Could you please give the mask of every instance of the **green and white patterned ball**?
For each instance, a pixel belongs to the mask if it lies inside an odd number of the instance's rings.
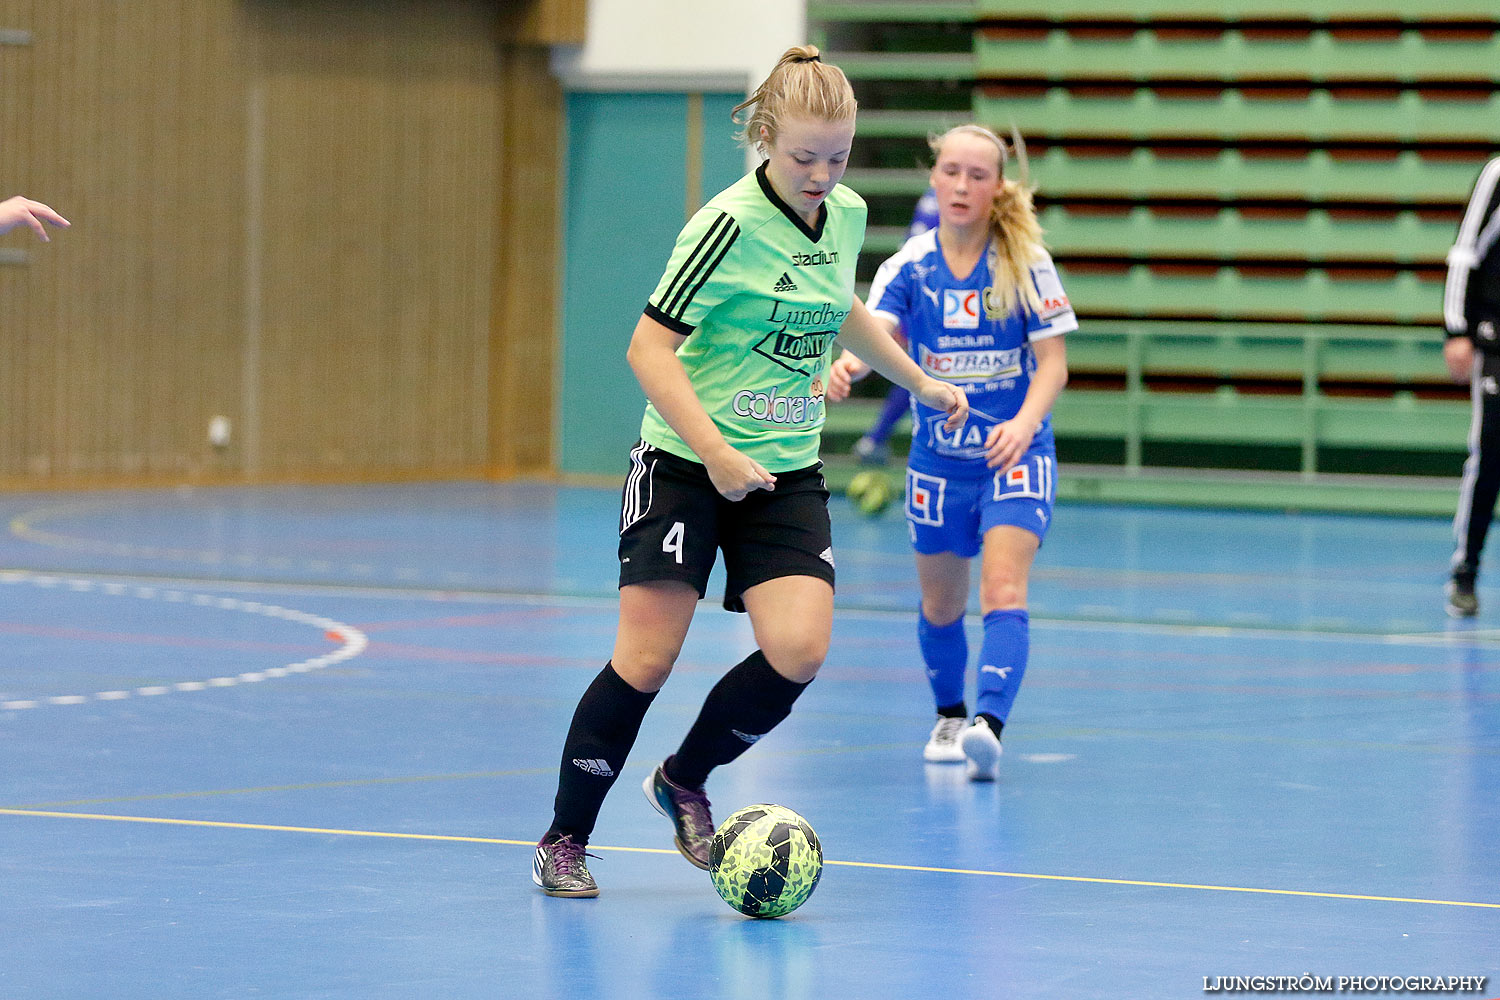
[[[851,502],[862,513],[868,516],[877,516],[886,509],[897,495],[897,488],[884,471],[877,469],[864,469],[854,475],[847,486],[846,493]]]
[[[740,809],[722,822],[712,841],[709,870],[716,890],[730,906],[744,914],[765,919],[789,914],[808,900],[819,880],[824,862],[820,840],[805,819],[787,807],[771,804],[757,804]]]

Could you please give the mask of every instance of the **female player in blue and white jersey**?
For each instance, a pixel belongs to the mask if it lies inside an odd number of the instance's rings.
[[[938,196],[939,227],[912,239],[880,267],[869,294],[869,309],[901,340],[924,372],[965,389],[971,418],[956,434],[944,429],[942,414],[914,402],[914,435],[907,472],[906,509],[922,592],[917,635],[939,715],[923,754],[926,761],[967,761],[971,780],[995,779],[1002,731],[1026,668],[1029,649],[1027,586],[1032,562],[1050,523],[1054,498],[1055,448],[1049,413],[1068,376],[1063,335],[1078,326],[1042,240],[1027,184],[1004,176],[1008,146],[984,127],[964,124],[931,143],[937,159],[930,178]],[[980,605],[984,624],[975,719],[968,726],[965,688],[968,645],[963,623],[970,590],[970,559],[981,555]],[[847,351],[831,370],[829,399],[840,399],[869,368]]]

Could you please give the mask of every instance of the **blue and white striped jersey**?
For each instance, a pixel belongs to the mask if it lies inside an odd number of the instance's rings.
[[[1023,402],[1036,364],[1031,342],[1077,330],[1078,323],[1050,257],[1045,254],[1031,266],[1031,277],[1043,306],[1038,314],[1020,304],[1002,315],[992,306],[992,277],[986,254],[963,280],[952,275],[943,256],[936,229],[912,238],[878,269],[867,300],[871,311],[897,322],[908,343],[909,354],[928,375],[962,386],[970,404],[970,419],[956,434],[943,430],[945,414],[912,400],[914,434],[910,462],[913,469],[940,475],[985,471],[984,442],[990,428],[1015,416]],[[1037,432],[1036,442],[1051,442],[1050,415]]]

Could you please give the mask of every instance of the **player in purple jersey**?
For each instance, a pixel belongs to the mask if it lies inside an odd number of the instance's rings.
[[[913,238],[880,268],[870,290],[869,308],[898,337],[925,372],[963,388],[970,403],[970,420],[957,434],[944,431],[938,411],[913,405],[914,438],[907,471],[906,512],[920,581],[919,643],[939,716],[923,753],[928,762],[966,761],[971,780],[994,780],[1001,750],[1000,737],[1026,668],[1029,648],[1027,590],[1030,568],[1052,518],[1056,448],[1048,415],[1068,376],[1063,335],[1078,325],[1042,240],[1023,166],[1021,181],[1004,178],[1007,144],[989,129],[967,124],[950,130],[932,144],[937,159],[931,177],[938,198],[939,229]],[[970,559],[981,555],[980,601],[984,627],[977,679],[977,710],[971,726],[964,696],[969,645],[963,625],[970,589]],[[846,397],[851,380],[864,376],[868,366],[847,352],[832,367],[828,398]]]

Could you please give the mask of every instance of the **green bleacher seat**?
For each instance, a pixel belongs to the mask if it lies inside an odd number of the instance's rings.
[[[1069,369],[1077,373],[1125,373],[1194,376],[1231,380],[1244,378],[1346,382],[1446,385],[1441,333],[1431,325],[1377,325],[1297,322],[1277,323],[1109,319],[1083,317],[1081,333],[1068,338]]]
[[[807,0],[807,17],[810,22],[966,22],[974,19],[976,7],[973,0]]]
[[[1201,273],[1140,264],[1104,271],[1070,265],[1064,260],[1058,266],[1073,306],[1084,315],[1310,321],[1441,324],[1442,281],[1423,281],[1413,272],[1348,276],[1318,268],[1283,275],[1230,267],[1205,268]]]
[[[921,139],[933,134],[939,134],[952,126],[972,120],[972,114],[968,112],[906,110],[860,110],[857,123],[858,135],[861,140],[888,138],[914,138]]]
[[[1427,157],[1414,150],[1403,150],[1393,155],[1356,157],[1325,149],[1290,149],[1275,155],[1240,149],[1209,150],[1206,155],[1168,149],[1116,149],[1108,155],[1088,154],[1057,145],[1033,160],[1033,175],[1045,197],[1061,200],[1083,196],[1104,196],[1148,200],[1194,198],[1225,199],[1302,199],[1314,202],[1339,201],[1460,206],[1484,161],[1484,153],[1452,158]]]
[[[970,52],[956,53],[836,52],[828,53],[828,60],[839,66],[851,80],[969,80],[975,77],[975,55]]]
[[[1338,219],[1322,208],[1263,218],[1249,218],[1232,206],[1185,216],[1143,206],[1116,214],[1081,213],[1058,203],[1039,213],[1049,243],[1074,255],[1097,257],[1109,256],[1141,260],[1187,258],[1219,260],[1300,258],[1309,261],[1368,261],[1440,265],[1454,239],[1458,219],[1425,220],[1415,212],[1402,211],[1386,217]]]
[[[1413,83],[1452,80],[1500,81],[1500,34],[1444,37],[1409,28],[1396,34],[1343,35],[1322,28],[1302,36],[1248,32],[1232,28],[1209,34],[1178,34],[1144,29],[1116,35],[1071,32],[1064,27],[1040,31],[988,30],[975,33],[974,72],[981,78],[1056,80],[1178,80],[1234,82],[1291,79],[1318,82],[1379,79]]]
[[[1113,20],[1128,19],[1146,22],[1177,19],[1214,20],[1229,22],[1256,20],[1375,20],[1406,21],[1421,19],[1450,20],[1463,16],[1463,9],[1453,0],[1049,0],[1045,3],[1022,0],[975,0],[975,16],[981,20]],[[1493,13],[1488,11],[1469,14],[1474,21]]]
[[[1487,155],[1481,151],[1461,156],[1432,157],[1413,150],[1355,157],[1324,149],[1289,149],[1273,156],[1235,149],[1198,151],[1119,147],[1087,153],[1057,144],[1031,157],[1033,179],[1042,197],[1055,202],[1090,196],[1142,200],[1198,198],[1233,200],[1266,198],[1441,205],[1460,208]],[[900,195],[915,198],[926,188],[928,171],[919,169],[850,169],[844,183],[865,196]]]
[[[1143,392],[1135,396],[1070,388],[1060,397],[1053,419],[1059,437],[1116,438],[1128,427],[1137,443],[1160,441],[1250,445],[1310,446],[1313,453],[1330,447],[1430,451],[1436,442],[1464,440],[1469,408],[1467,402],[1417,400],[1410,394],[1381,399],[1249,395],[1232,389],[1211,393]],[[1387,473],[1398,473],[1400,469],[1392,466]]]
[[[1390,216],[1337,220],[1327,210],[1315,209],[1287,217],[1246,219],[1239,209],[1225,206],[1206,215],[1177,216],[1142,206],[1115,214],[1081,213],[1059,203],[1043,209],[1039,214],[1048,244],[1075,256],[1144,260],[1199,259],[1226,261],[1300,258],[1312,262],[1330,261],[1441,265],[1455,235],[1458,220],[1425,219],[1413,211],[1399,211]],[[905,226],[872,226],[867,232],[865,248],[870,253],[892,254],[905,240]]]
[[[872,255],[877,255],[882,259],[894,253],[905,242],[907,227],[903,226],[867,226],[864,253]]]
[[[1127,138],[1138,140],[1208,138],[1226,140],[1304,139],[1314,141],[1375,139],[1404,142],[1457,140],[1483,142],[1494,137],[1494,123],[1500,120],[1500,93],[1462,101],[1409,90],[1366,97],[1341,96],[1320,87],[1298,97],[1276,92],[1254,97],[1232,87],[1217,94],[1173,96],[1142,87],[1120,94],[1096,94],[1052,86],[1040,94],[984,88],[975,93],[974,110],[980,120],[1007,130],[1013,123],[1025,135],[1058,139]]]

